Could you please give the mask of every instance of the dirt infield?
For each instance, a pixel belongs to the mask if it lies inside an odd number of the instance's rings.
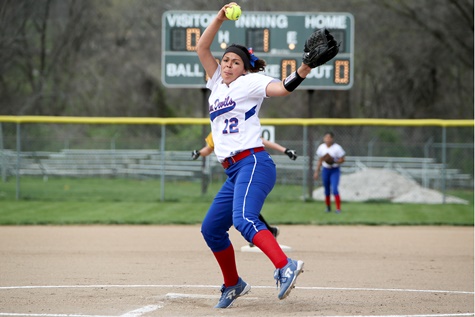
[[[197,316],[345,316],[474,316],[474,227],[378,227],[356,226],[281,226],[280,243],[294,248],[288,255],[305,261],[305,271],[299,278],[296,288],[287,299],[279,302],[273,278],[273,266],[263,254],[239,251],[246,243],[235,230],[231,230],[239,270],[242,277],[253,286],[250,294],[238,299],[230,309],[218,310],[212,308],[219,297],[219,287],[222,282],[219,268],[203,240],[197,226],[42,226],[38,227],[0,227],[0,316],[82,317]]]

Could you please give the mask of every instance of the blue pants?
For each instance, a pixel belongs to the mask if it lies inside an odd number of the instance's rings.
[[[255,234],[260,230],[267,229],[265,224],[259,220],[259,215],[263,206],[265,199],[274,187],[276,180],[276,170],[274,162],[266,151],[254,153],[232,165],[225,171],[228,177],[220,190],[215,197],[203,221],[201,229],[202,234],[207,244],[213,252],[218,252],[224,250],[229,247],[231,243],[228,232],[232,224],[238,230],[247,241],[251,242]]]
[[[322,172],[322,180],[324,188],[325,196],[330,196],[331,192],[334,195],[339,195],[338,188],[340,177],[340,169],[339,167],[335,168],[327,168],[323,167]]]

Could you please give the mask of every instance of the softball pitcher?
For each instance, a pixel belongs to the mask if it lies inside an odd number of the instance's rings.
[[[264,70],[266,63],[255,56],[245,47],[233,44],[226,48],[221,60],[218,64],[210,49],[212,43],[223,22],[227,20],[225,13],[226,8],[236,3],[231,3],[222,7],[201,36],[197,44],[197,54],[205,70],[210,77],[206,86],[211,92],[209,99],[209,113],[212,132],[215,146],[214,151],[217,158],[222,165],[228,177],[214,199],[202,223],[201,232],[207,244],[213,253],[221,269],[224,281],[216,308],[228,308],[239,297],[249,292],[251,286],[240,277],[237,270],[234,251],[228,232],[233,225],[245,239],[260,248],[273,264],[275,268],[274,277],[279,287],[278,298],[283,299],[288,296],[304,266],[304,261],[289,259],[282,250],[273,235],[259,219],[259,215],[266,198],[274,186],[276,178],[275,164],[263,147],[260,122],[258,115],[264,98],[288,95],[302,82],[312,69],[334,57],[338,51],[338,46],[329,33],[321,31],[312,35],[305,45],[303,62],[296,71],[282,82],[258,72]],[[317,35],[326,39],[316,39]]]

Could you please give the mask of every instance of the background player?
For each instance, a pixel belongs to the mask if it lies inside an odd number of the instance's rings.
[[[340,177],[340,166],[345,160],[345,152],[341,146],[334,142],[334,134],[331,132],[326,132],[323,138],[323,142],[317,149],[316,154],[319,159],[317,160],[316,167],[314,174],[314,178],[316,181],[319,177],[321,168],[323,165],[322,176],[322,180],[324,188],[326,208],[326,212],[331,212],[331,201],[330,196],[332,192],[335,199],[336,213],[341,213],[341,201],[338,188]]]
[[[228,231],[233,224],[245,239],[259,247],[275,266],[274,277],[279,287],[278,299],[285,299],[294,287],[298,275],[302,272],[304,263],[287,257],[272,234],[258,218],[266,197],[274,187],[276,179],[276,170],[274,162],[264,148],[261,137],[261,126],[258,116],[263,100],[268,97],[287,96],[301,84],[312,68],[323,64],[338,54],[338,45],[327,30],[316,30],[305,43],[302,65],[282,82],[258,72],[265,70],[265,62],[252,54],[246,47],[234,44],[227,47],[218,64],[211,51],[211,45],[226,17],[226,9],[236,3],[231,3],[222,7],[200,37],[197,46],[197,53],[203,67],[210,78],[205,86],[212,91],[209,98],[209,114],[216,156],[223,166],[228,177],[214,199],[202,223],[201,231],[204,238],[220,266],[224,281],[221,290],[222,294],[215,308],[228,308],[239,297],[248,293],[251,287],[238,275],[233,247],[229,237]]]

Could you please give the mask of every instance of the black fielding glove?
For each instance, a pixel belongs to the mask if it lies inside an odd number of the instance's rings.
[[[192,160],[197,160],[200,156],[200,152],[197,150],[193,150],[191,154]]]
[[[286,149],[284,153],[289,156],[290,159],[292,160],[296,160],[297,158],[296,151],[291,149]]]
[[[333,36],[327,29],[323,28],[315,31],[306,41],[304,46],[303,63],[307,65],[312,68],[314,68],[324,64],[330,60],[338,54],[340,44],[336,42]]]

